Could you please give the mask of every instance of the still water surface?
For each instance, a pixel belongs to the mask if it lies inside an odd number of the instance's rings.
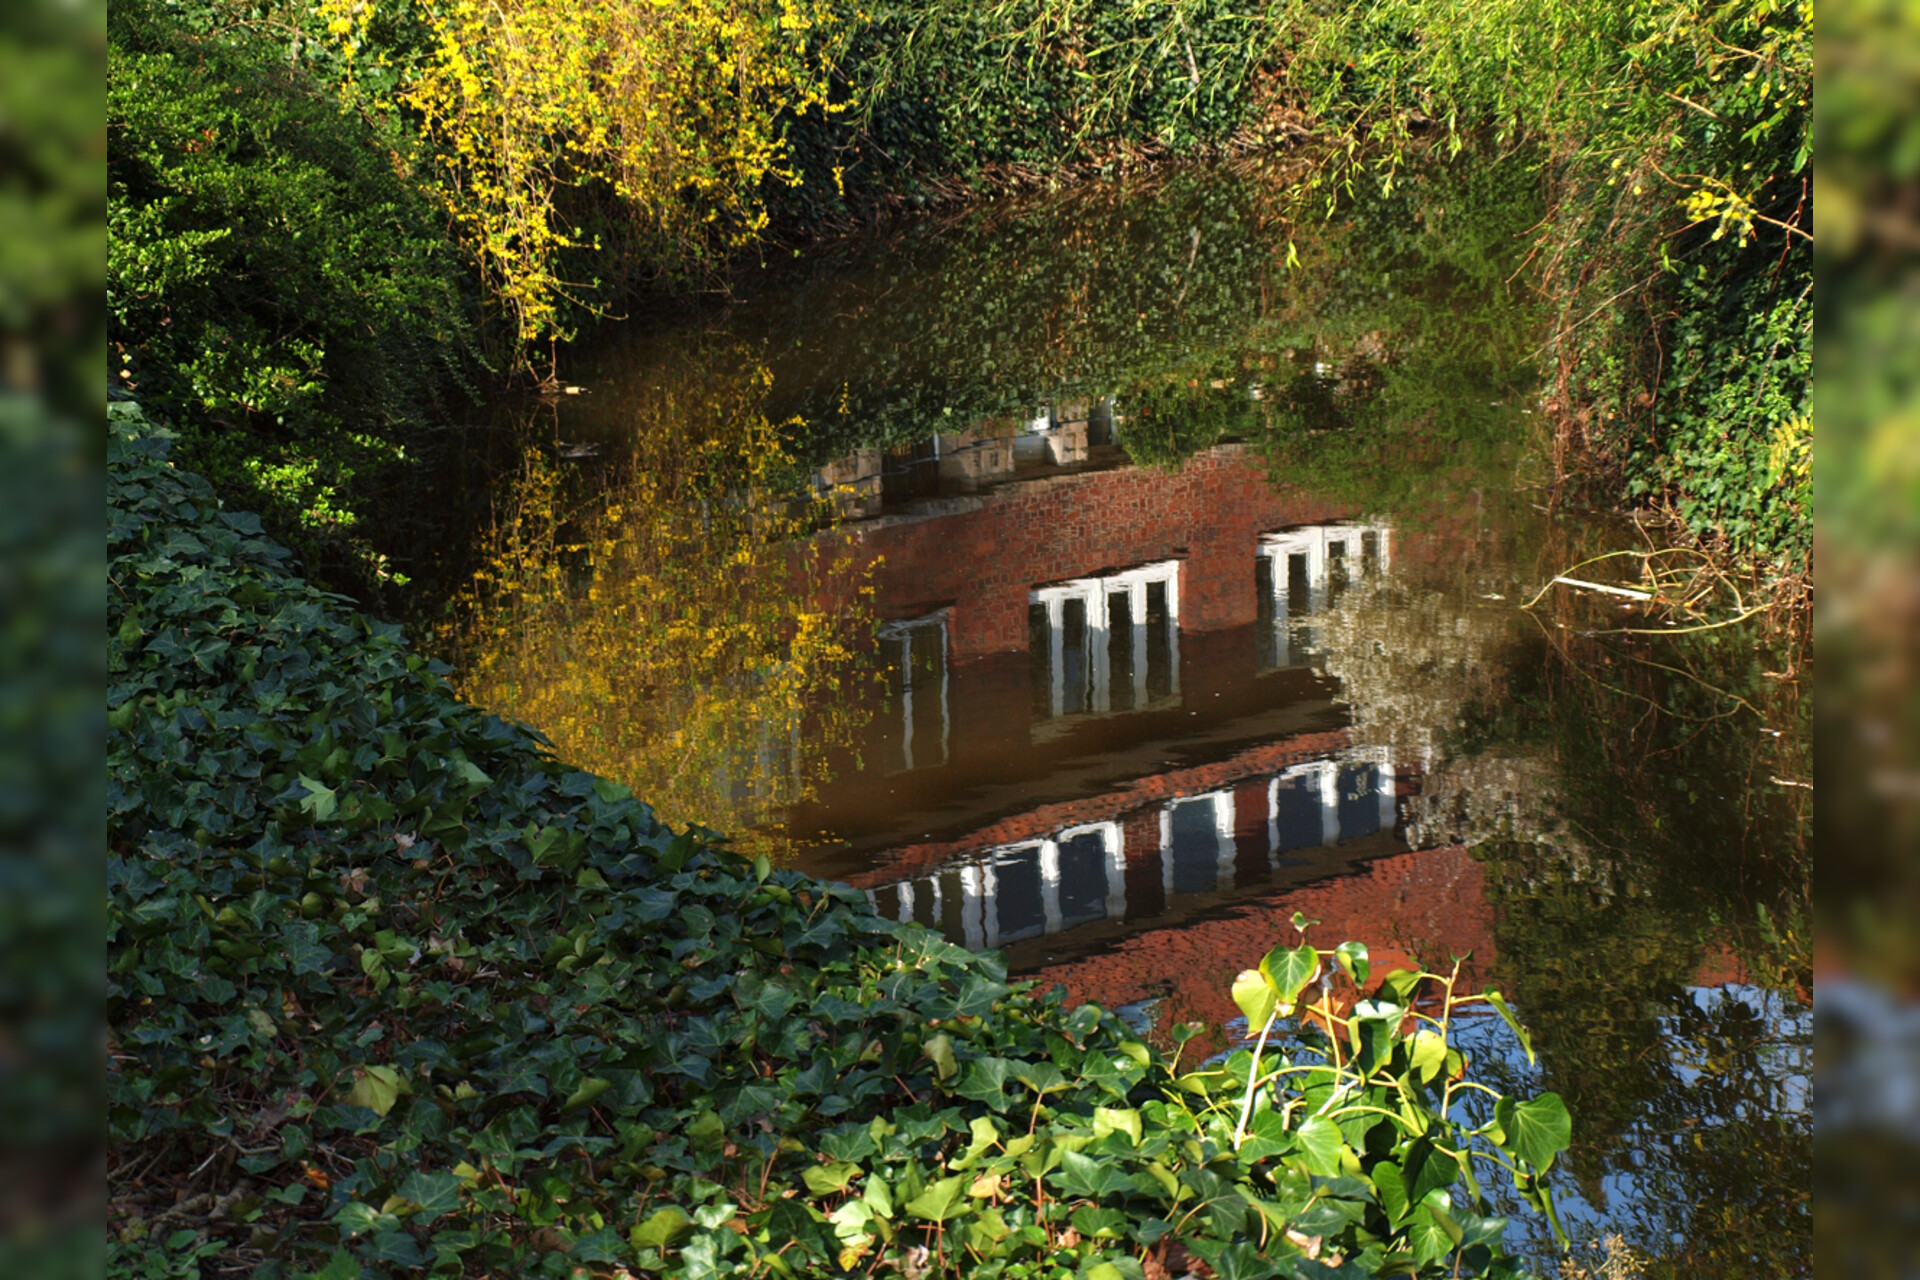
[[[1632,523],[1555,509],[1531,410],[1537,320],[1512,277],[1535,213],[1526,169],[1510,162],[1427,175],[1324,220],[1298,218],[1279,179],[1204,169],[973,212],[755,272],[728,306],[620,329],[570,370],[585,393],[545,402],[519,427],[522,453],[493,486],[479,577],[441,637],[469,697],[542,728],[567,758],[630,783],[671,821],[705,823],[778,860],[864,888],[881,911],[1008,954],[1013,969],[1122,1011],[1156,1033],[1197,1018],[1220,1046],[1236,1032],[1231,978],[1309,917],[1321,946],[1352,937],[1502,986],[1534,1031],[1537,1065],[1495,1024],[1470,1032],[1495,1083],[1566,1096],[1577,1144],[1557,1173],[1576,1237],[1621,1233],[1675,1275],[1789,1275],[1808,1269],[1808,714],[1794,638],[1723,628],[1669,636],[1637,605],[1559,589],[1522,608],[1559,571],[1601,551],[1650,545]],[[1543,1236],[1515,1231],[1550,1270]]]

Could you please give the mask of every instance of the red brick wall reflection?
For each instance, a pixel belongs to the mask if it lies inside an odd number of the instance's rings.
[[[1170,558],[1184,558],[1180,606],[1183,631],[1202,632],[1251,623],[1256,619],[1255,550],[1258,534],[1291,525],[1334,522],[1352,514],[1348,509],[1292,491],[1274,491],[1259,460],[1239,446],[1223,446],[1190,460],[1177,475],[1137,467],[1064,475],[1000,486],[982,506],[942,516],[883,522],[860,533],[863,549],[882,558],[875,584],[886,615],[904,618],[945,605],[954,605],[949,641],[954,662],[1028,646],[1028,595],[1032,586]]]
[[[1228,994],[1236,973],[1253,966],[1276,943],[1300,941],[1290,922],[1294,911],[1321,922],[1309,934],[1318,946],[1332,946],[1347,940],[1365,941],[1384,964],[1390,948],[1417,957],[1430,968],[1445,970],[1451,954],[1473,953],[1463,972],[1465,989],[1478,990],[1493,970],[1492,912],[1485,903],[1482,870],[1461,845],[1384,857],[1355,874],[1247,901],[1226,917],[1141,933],[1119,942],[1107,954],[1050,966],[1031,974],[1044,988],[1058,982],[1068,989],[1070,1003],[1095,1002],[1109,1008],[1159,996],[1162,1002],[1153,1012],[1156,1032],[1183,1021],[1198,1021],[1217,1029],[1240,1015]],[[1195,1050],[1225,1047],[1217,1031],[1194,1045]]]

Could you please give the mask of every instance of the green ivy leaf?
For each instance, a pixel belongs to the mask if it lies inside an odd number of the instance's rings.
[[[1398,1165],[1387,1159],[1375,1164],[1370,1175],[1380,1204],[1387,1213],[1389,1222],[1396,1225],[1406,1218],[1410,1208],[1402,1171]]]
[[[692,1228],[693,1222],[681,1208],[671,1205],[659,1209],[629,1232],[629,1241],[635,1249],[650,1249],[666,1250],[685,1238]]]
[[[1276,947],[1265,956],[1259,966],[1261,972],[1277,991],[1279,1003],[1289,1009],[1296,1003],[1305,987],[1317,977],[1320,971],[1319,953],[1310,945],[1304,943],[1294,948]]]
[[[1345,941],[1335,949],[1335,961],[1357,987],[1365,987],[1370,973],[1369,951],[1365,943],[1354,941]]]
[[[862,1194],[862,1199],[872,1210],[874,1214],[883,1219],[891,1219],[894,1214],[894,1199],[890,1184],[879,1174],[869,1175]]]
[[[1454,1239],[1435,1218],[1426,1206],[1422,1205],[1414,1211],[1407,1229],[1407,1244],[1419,1264],[1424,1266],[1447,1256],[1454,1248]]]
[[[1142,1116],[1139,1110],[1130,1108],[1116,1108],[1100,1107],[1095,1110],[1093,1118],[1093,1133],[1096,1140],[1110,1133],[1125,1133],[1136,1147],[1143,1142]]]
[[[1013,1069],[1014,1078],[1041,1096],[1067,1087],[1069,1082],[1064,1074],[1048,1060],[1016,1062]]]
[[[568,1250],[568,1256],[577,1262],[612,1263],[620,1261],[624,1252],[617,1232],[608,1225],[583,1236],[574,1242]]]
[[[338,808],[337,792],[317,780],[304,774],[299,774],[298,781],[308,793],[298,801],[300,810],[311,815],[315,823],[324,823],[334,816]]]
[[[1234,980],[1231,990],[1232,998],[1247,1019],[1250,1032],[1264,1027],[1278,1005],[1278,994],[1272,981],[1259,970],[1244,970]]]
[[[1411,1069],[1424,1082],[1431,1082],[1445,1064],[1447,1053],[1446,1039],[1432,1029],[1422,1028],[1415,1033],[1410,1047],[1409,1058]]]
[[[444,1214],[455,1212],[460,1206],[461,1180],[454,1174],[439,1174],[415,1171],[402,1181],[397,1193],[415,1206],[414,1222],[427,1223]]]
[[[717,1150],[723,1143],[726,1131],[725,1123],[716,1112],[708,1110],[700,1113],[686,1128],[687,1137],[696,1150]]]
[[[946,1081],[955,1074],[957,1067],[951,1037],[943,1032],[928,1039],[922,1046],[922,1053],[934,1063],[941,1081]]]
[[[1532,1048],[1529,1035],[1499,991],[1489,987],[1483,993],[1483,997],[1498,1013],[1515,1035],[1526,1054],[1529,1065],[1534,1063],[1534,1052]]]
[[[448,761],[453,773],[457,779],[471,787],[482,788],[492,785],[493,779],[469,759],[461,757]]]
[[[1522,1104],[1504,1096],[1495,1103],[1495,1118],[1500,1130],[1497,1140],[1502,1147],[1530,1164],[1536,1172],[1543,1173],[1550,1168],[1556,1156],[1571,1144],[1571,1118],[1560,1095],[1549,1092]]]
[[[1010,1076],[1011,1062],[1001,1057],[988,1057],[973,1060],[967,1063],[962,1082],[955,1091],[961,1096],[983,1102],[999,1111],[1005,1111],[1011,1103],[1003,1088]]]
[[[802,1252],[822,1260],[832,1259],[838,1254],[838,1242],[833,1228],[824,1217],[810,1206],[796,1200],[776,1199],[755,1220],[767,1231],[769,1240],[778,1246],[797,1244]]]
[[[929,1221],[942,1222],[961,1216],[971,1208],[967,1193],[971,1179],[964,1174],[939,1179],[929,1185],[923,1192],[906,1203],[905,1209],[915,1216]]]
[[[817,1196],[825,1196],[843,1191],[851,1180],[861,1172],[860,1166],[850,1162],[837,1161],[826,1164],[811,1166],[804,1170],[802,1176],[808,1188]]]
[[[351,1068],[355,1078],[345,1098],[349,1104],[364,1107],[383,1118],[393,1109],[399,1097],[411,1091],[404,1078],[395,1069],[381,1065],[364,1065]]]
[[[563,1112],[576,1110],[588,1106],[614,1086],[611,1080],[599,1077],[585,1077],[575,1091],[565,1099],[562,1108]]]
[[[1136,1189],[1134,1179],[1114,1163],[1086,1155],[1076,1150],[1062,1150],[1059,1154],[1059,1167],[1051,1176],[1066,1194],[1098,1201],[1108,1194]]]
[[[1346,1142],[1336,1122],[1326,1116],[1313,1116],[1304,1121],[1295,1131],[1294,1135],[1310,1172],[1332,1178],[1340,1173],[1340,1154]]]
[[[1256,1113],[1252,1119],[1246,1136],[1239,1150],[1239,1156],[1244,1162],[1251,1164],[1291,1150],[1296,1146],[1296,1140],[1279,1111],[1268,1109]]]
[[[1126,1211],[1088,1206],[1076,1209],[1072,1214],[1070,1220],[1074,1228],[1086,1237],[1116,1239],[1123,1238],[1125,1227],[1132,1218]]]

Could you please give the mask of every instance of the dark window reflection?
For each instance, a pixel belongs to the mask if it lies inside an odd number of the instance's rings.
[[[1059,910],[1064,923],[1102,916],[1105,910],[1105,900],[1109,892],[1108,879],[1109,867],[1105,841],[1098,832],[1085,832],[1059,844]]]
[[[1110,708],[1115,711],[1132,710],[1135,706],[1135,629],[1130,607],[1130,592],[1115,592],[1107,596],[1109,627]],[[1150,652],[1146,655],[1151,666]]]
[[[997,910],[999,938],[1002,943],[1041,933],[1046,927],[1038,846],[1030,846],[1001,855],[995,859],[994,868],[996,884],[994,906]]]
[[[1063,703],[1061,714],[1074,714],[1088,709],[1089,676],[1089,662],[1086,600],[1077,598],[1070,598],[1063,602],[1061,655],[1062,667]]]
[[[1172,888],[1176,892],[1210,892],[1218,886],[1222,843],[1213,799],[1205,798],[1177,802],[1168,810],[1168,838],[1166,856],[1169,861]]]
[[[1318,775],[1314,774],[1299,774],[1277,780],[1273,796],[1273,817],[1276,853],[1317,846],[1323,842],[1322,805]]]
[[[948,758],[951,725],[948,704],[946,616],[942,613],[915,620],[891,623],[881,629],[880,643],[893,719],[886,743],[888,773],[945,764]]]
[[[1175,674],[1173,668],[1174,652],[1171,640],[1173,624],[1168,602],[1168,582],[1151,582],[1146,586],[1147,676],[1146,686],[1149,700],[1170,696],[1174,688]]]
[[[1045,718],[1053,715],[1052,698],[1051,632],[1047,604],[1035,601],[1029,607],[1029,642],[1032,712],[1035,718]]]
[[[1256,632],[1259,640],[1259,666],[1265,671],[1285,664],[1285,639],[1279,628],[1285,621],[1280,615],[1281,601],[1275,597],[1275,557],[1263,554],[1255,557],[1255,585],[1257,608]]]
[[[1340,833],[1343,839],[1373,834],[1380,831],[1379,770],[1373,765],[1349,765],[1341,768],[1338,773],[1338,813]]]
[[[1298,551],[1287,557],[1287,616],[1291,618],[1303,618],[1313,611],[1313,576],[1305,551]]]

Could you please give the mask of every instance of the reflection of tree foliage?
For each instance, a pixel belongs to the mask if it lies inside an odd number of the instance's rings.
[[[817,786],[819,747],[851,739],[853,711],[836,693],[858,658],[866,608],[861,573],[842,543],[809,537],[814,513],[779,496],[791,492],[791,464],[779,441],[784,428],[762,413],[765,377],[716,381],[690,369],[679,380],[654,383],[646,429],[603,451],[591,470],[575,470],[545,447],[528,448],[518,475],[498,485],[484,565],[443,638],[458,657],[460,693],[470,700],[540,728],[570,761],[631,785],[670,823],[696,822],[731,833],[746,833]]]
[[[1575,1144],[1562,1175],[1657,1262],[1651,1275],[1791,1275],[1807,1270],[1809,1124],[1803,1097],[1781,1087],[1806,1068],[1811,806],[1806,788],[1777,784],[1811,777],[1805,699],[1798,684],[1767,673],[1789,670],[1797,643],[1748,629],[1649,639],[1582,633],[1619,624],[1620,607],[1567,596],[1550,598],[1535,620],[1511,607],[1544,578],[1618,535],[1617,527],[1524,521],[1525,496],[1490,492],[1464,514],[1443,490],[1395,519],[1441,532],[1398,539],[1394,573],[1347,585],[1318,627],[1328,672],[1340,679],[1355,739],[1429,762],[1420,795],[1408,801],[1407,828],[1421,845],[1464,839],[1482,865],[1496,920],[1497,981],[1530,1025],[1544,1076],[1525,1085],[1562,1092],[1575,1118]],[[1701,993],[1702,972],[1740,972],[1753,986]]]
[[[1805,925],[1811,898],[1810,807],[1805,791],[1772,781],[1809,776],[1803,706],[1796,687],[1764,675],[1768,653],[1752,634],[1706,633],[1639,650],[1542,641],[1513,663],[1503,699],[1471,710],[1456,749],[1463,755],[1524,753],[1554,762],[1543,780],[1554,827],[1574,833],[1571,849],[1546,832],[1519,823],[1478,846],[1495,912],[1500,981],[1530,1022],[1548,1082],[1567,1098],[1581,1139],[1568,1163],[1589,1201],[1601,1202],[1603,1177],[1629,1171],[1666,1217],[1642,1224],[1641,1242],[1686,1275],[1792,1274],[1805,1269],[1810,1123],[1803,1104],[1783,1097],[1783,1046],[1804,1047],[1805,1026],[1761,1027],[1736,999],[1697,1004],[1692,988],[1702,970],[1730,955],[1769,998],[1797,1008],[1811,983]]]
[[[1302,369],[1272,388],[1260,443],[1276,476],[1380,510],[1422,502],[1439,474],[1462,470],[1483,474],[1517,439],[1515,404],[1536,378],[1531,362],[1539,318],[1511,280],[1536,202],[1536,173],[1519,159],[1430,170],[1385,197],[1358,203],[1343,215],[1336,232],[1303,247],[1293,310],[1312,319],[1315,354],[1326,369],[1319,376]]]
[[[864,262],[848,263],[803,290],[804,303],[781,318],[769,344],[781,404],[832,427],[834,444],[902,443],[950,420],[1021,413],[1036,404],[1100,397],[1144,381],[1152,384],[1210,352],[1242,345],[1284,269],[1284,242],[1260,198],[1261,178],[1211,169],[1089,187],[1043,201],[988,205],[944,226],[927,225]]]
[[[1327,359],[1359,376],[1340,391],[1368,421],[1395,422],[1470,386],[1477,413],[1456,403],[1439,430],[1514,433],[1510,416],[1486,412],[1486,387],[1501,384],[1526,348],[1527,315],[1504,291],[1519,238],[1538,210],[1533,177],[1518,161],[1420,174],[1388,194],[1365,193],[1330,219],[1305,206],[1287,171],[1195,167],[1087,186],[1047,199],[987,203],[951,220],[918,224],[887,241],[814,256],[802,271],[767,270],[715,324],[772,370],[772,416],[799,415],[812,429],[801,451],[817,461],[858,445],[901,445],[987,417],[1030,416],[1034,409],[1115,396],[1128,449],[1166,465],[1223,435],[1287,435],[1267,420],[1288,410],[1286,394],[1254,403],[1257,386],[1291,383],[1304,360]],[[690,326],[625,348],[609,342],[597,355],[611,382],[649,381],[654,371],[685,363],[710,346],[710,335]]]
[[[1253,420],[1256,406],[1243,386],[1229,386],[1224,379],[1197,377],[1183,381],[1176,379],[1158,386],[1134,385],[1124,397],[1125,421],[1119,437],[1130,459],[1138,464],[1174,471],[1188,458],[1229,436],[1245,435]]]

